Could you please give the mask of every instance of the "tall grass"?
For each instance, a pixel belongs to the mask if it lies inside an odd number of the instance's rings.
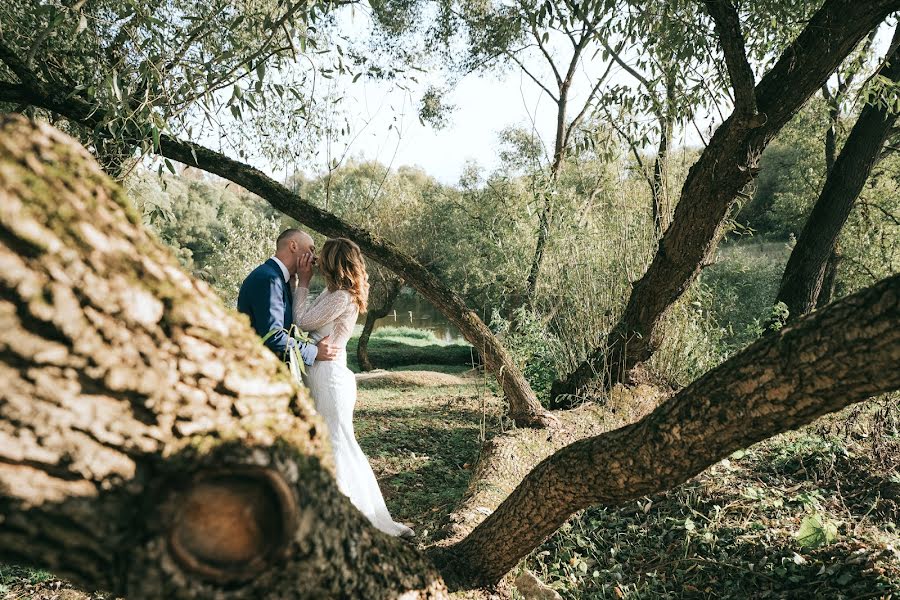
[[[567,223],[559,224],[550,244],[542,283],[536,303],[546,325],[548,343],[554,344],[555,369],[558,376],[570,372],[593,350],[601,345],[620,318],[635,282],[644,274],[658,247],[652,220],[650,194],[646,182],[627,172],[620,172],[601,190],[591,211]],[[664,345],[658,350],[650,364],[662,377],[676,383],[683,383],[717,363],[722,357],[722,332],[711,306],[713,302],[709,288],[696,284],[673,307],[664,324]],[[676,197],[693,155],[685,151],[681,156],[674,156],[669,179],[670,197]]]

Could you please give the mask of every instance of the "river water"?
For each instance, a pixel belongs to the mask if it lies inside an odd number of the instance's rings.
[[[460,331],[429,303],[417,294],[402,293],[395,303],[392,312],[387,317],[377,320],[375,324],[375,329],[383,327],[408,327],[432,331],[439,340],[447,342],[463,341]],[[365,315],[360,315],[359,324],[365,323]]]

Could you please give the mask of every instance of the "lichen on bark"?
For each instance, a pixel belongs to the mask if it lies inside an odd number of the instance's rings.
[[[411,547],[375,531],[334,485],[326,434],[306,392],[252,332],[246,318],[225,307],[208,286],[183,273],[171,253],[143,229],[126,197],[82,148],[52,128],[17,117],[1,117],[0,122],[0,382],[0,559],[45,567],[92,589],[104,589],[133,598],[246,598],[397,597],[441,597],[445,588],[433,566]],[[208,489],[231,490],[231,504],[212,502],[207,510],[185,511],[185,503],[209,498]],[[235,529],[220,546],[204,543],[202,526],[215,522]]]

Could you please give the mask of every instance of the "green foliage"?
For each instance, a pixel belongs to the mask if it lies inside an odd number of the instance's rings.
[[[406,369],[413,367],[421,369],[423,365],[429,365],[428,370],[446,370],[457,371],[461,369],[470,369],[477,358],[471,346],[463,343],[449,343],[438,340],[431,331],[404,327],[386,327],[376,329],[369,340],[368,351],[372,362],[380,368],[385,369],[401,368]],[[357,326],[357,331],[351,339],[347,346],[348,367],[355,372],[361,371],[357,362],[356,354],[361,326]]]
[[[900,155],[892,146],[876,166],[841,234],[838,242],[843,258],[838,271],[839,295],[849,294],[884,278],[900,271],[900,246],[897,242],[900,237]]]
[[[560,344],[547,329],[541,317],[525,307],[515,310],[512,321],[506,320],[495,310],[489,327],[499,336],[528,381],[534,391],[543,402],[549,401],[550,387],[555,379],[561,375],[558,371],[558,351]]]
[[[805,548],[816,548],[833,543],[838,537],[837,525],[831,520],[819,513],[813,513],[804,518],[796,535],[798,543]]]
[[[665,337],[661,346],[650,360],[649,364],[658,376],[677,387],[686,385],[694,379],[720,363],[726,357],[728,337],[726,330],[722,328],[716,318],[714,311],[718,303],[718,299],[710,288],[699,281],[672,307],[664,323]]]
[[[82,98],[96,106],[103,121],[93,130],[68,123],[69,131],[93,148],[114,174],[119,175],[136,153],[158,152],[161,134],[174,132],[194,139],[206,124],[228,132],[231,144],[243,159],[262,133],[268,137],[261,149],[266,156],[295,156],[303,145],[285,135],[302,131],[305,140],[314,140],[322,124],[311,116],[315,78],[347,72],[347,66],[323,27],[334,7],[331,2],[280,0],[102,0],[85,2],[51,0],[44,2],[4,2],[0,8],[5,44],[50,81],[63,82]],[[0,65],[0,74],[8,81],[7,69]]]
[[[782,329],[790,316],[788,306],[783,302],[777,302],[771,309],[770,319],[771,323],[768,327],[775,331]]]
[[[381,327],[374,330],[371,336],[372,339],[401,339],[409,341],[414,340],[427,342],[433,344],[438,344],[442,343],[437,338],[432,331],[425,329],[419,329],[403,326],[398,327]]]
[[[818,98],[809,102],[781,132],[762,154],[756,192],[752,200],[739,214],[738,220],[762,235],[782,239],[798,235],[824,183],[826,174],[824,148],[825,132],[828,127],[824,103]]]
[[[783,243],[748,241],[723,244],[719,249],[716,262],[701,274],[700,283],[709,290],[706,306],[715,322],[724,329],[723,350],[726,354],[739,350],[759,337],[772,316],[772,306],[790,249]]]
[[[161,176],[137,170],[126,182],[131,197],[143,215],[146,223],[155,230],[162,240],[172,247],[184,266],[192,270],[194,274],[214,286],[228,305],[235,305],[240,285],[251,270],[263,262],[274,253],[274,242],[282,228],[281,219],[271,207],[256,197],[220,182],[165,175]]]

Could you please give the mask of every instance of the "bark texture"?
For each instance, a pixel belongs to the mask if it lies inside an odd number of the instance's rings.
[[[451,589],[485,585],[496,581],[564,522],[574,512],[596,504],[612,506],[677,486],[732,452],[786,430],[797,428],[823,415],[872,396],[900,388],[900,279],[900,274],[801,319],[759,341],[705,375],[638,422],[606,434],[572,443],[539,464],[494,513],[457,544],[433,554]]]
[[[276,209],[314,230],[331,237],[346,237],[355,241],[366,255],[393,272],[416,290],[451,321],[484,358],[486,368],[494,374],[509,403],[509,416],[522,426],[546,426],[556,421],[541,405],[527,381],[503,345],[474,311],[467,306],[461,296],[449,288],[419,262],[392,243],[364,229],[352,225],[333,214],[318,208],[255,168],[195,143],[183,141],[168,135],[162,135],[159,141],[158,154],[217,175],[235,183],[260,196]],[[24,103],[46,109],[89,127],[95,127],[102,121],[99,109],[80,98],[76,92],[60,88],[43,81],[24,65],[14,52],[0,41],[0,60],[8,66],[22,82],[18,84],[0,82],[0,101]]]
[[[305,391],[290,381],[286,368],[261,345],[244,317],[224,308],[208,286],[185,275],[170,252],[144,232],[136,213],[87,152],[48,126],[32,124],[21,117],[0,118],[0,523],[0,560],[43,567],[92,589],[104,589],[129,598],[440,598],[446,589],[434,567],[413,548],[370,527],[334,484],[325,433]]]
[[[384,295],[377,308],[370,308],[366,316],[366,320],[358,341],[357,350],[357,359],[361,370],[366,371],[370,371],[374,369],[368,353],[368,343],[375,325],[375,321],[388,315],[401,291],[403,286],[403,281],[395,279],[384,283],[385,288]]]
[[[552,395],[576,394],[598,377],[608,384],[625,379],[632,368],[650,358],[662,341],[662,325],[669,310],[694,281],[716,245],[723,223],[737,196],[757,172],[759,156],[770,141],[804,103],[826,80],[863,37],[900,6],[900,0],[826,0],[795,41],[788,47],[774,66],[753,89],[753,98],[746,98],[746,92],[732,115],[718,128],[702,155],[690,170],[682,189],[672,222],[660,241],[658,250],[646,273],[635,284],[621,319],[601,346],[596,349],[568,377],[553,384]],[[742,53],[731,38],[721,40],[732,76],[736,97],[746,88],[746,70],[740,64]],[[729,31],[724,16],[716,32]],[[755,100],[756,113],[749,109]]]
[[[821,293],[825,290],[825,297],[830,299],[836,279],[837,266],[840,260],[836,250],[838,236],[881,154],[884,145],[897,120],[897,113],[887,107],[894,105],[890,97],[881,102],[868,103],[863,108],[845,143],[830,169],[823,188],[788,260],[780,285],[776,300],[787,305],[790,318],[806,314],[817,307]],[[891,48],[878,75],[895,83],[900,81],[900,28],[895,33]]]

